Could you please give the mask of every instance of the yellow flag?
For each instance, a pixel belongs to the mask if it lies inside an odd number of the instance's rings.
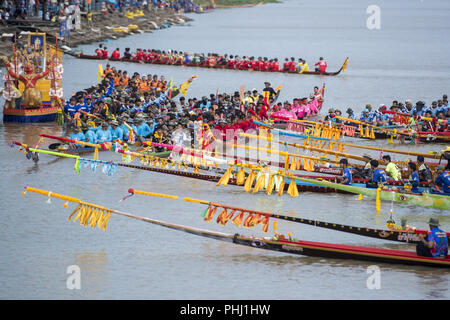
[[[347,57],[343,65],[342,70],[344,72],[345,72],[348,64],[348,60],[349,60]]]
[[[97,77],[97,83],[100,83],[101,80],[103,75],[103,71],[102,64],[99,64],[98,68]]]

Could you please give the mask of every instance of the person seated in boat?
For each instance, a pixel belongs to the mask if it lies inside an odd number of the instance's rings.
[[[322,73],[326,72],[327,64],[325,60],[324,61],[323,57],[320,57],[318,62],[314,65],[319,67],[314,68],[316,72],[320,72]]]
[[[74,116],[74,114],[78,112],[78,109],[76,103],[76,99],[74,98],[72,98],[67,101],[65,106],[64,109],[64,113],[65,113],[72,117]]]
[[[276,72],[279,71],[279,65],[278,60],[276,57],[271,64],[271,68],[270,66],[272,72]]]
[[[299,62],[297,68],[298,68],[298,72],[300,73],[309,72],[309,67],[306,61],[302,59],[299,59]]]
[[[427,182],[431,183],[432,181],[432,172],[429,166],[425,163],[424,158],[424,156],[420,155],[417,157],[418,174],[420,183],[421,182]]]
[[[411,188],[410,192],[417,193],[419,193],[419,187],[420,181],[419,176],[417,172],[417,166],[415,163],[411,162],[408,163],[408,168],[409,178],[408,183]]]
[[[431,120],[426,119],[428,120],[423,120],[421,126],[421,131],[426,132],[436,132],[437,130],[437,124],[433,121]],[[430,119],[434,116],[432,116],[432,112],[430,110],[426,110],[428,111],[425,111],[424,116],[426,118],[430,118]]]
[[[104,47],[102,53],[102,59],[108,59],[108,51],[107,47]]]
[[[370,162],[371,169],[373,173],[372,178],[372,182],[377,184],[378,185],[383,185],[387,180],[386,172],[381,168],[379,168],[379,164],[378,160],[372,159]]]
[[[291,72],[295,72],[296,70],[296,64],[294,56],[293,58],[292,56],[288,64],[288,70],[286,71]]]
[[[290,71],[289,70],[290,62],[288,58],[285,58],[285,62],[283,64],[283,68],[282,70],[286,72]]]
[[[97,131],[97,135],[96,138],[98,143],[111,142],[112,140],[111,132],[110,132],[108,123],[104,122],[103,122],[101,126],[101,129]]]
[[[384,105],[380,105],[379,109],[375,112],[374,118],[373,121],[374,125],[379,126],[385,126],[389,124],[390,118],[388,114],[387,113],[383,113],[383,111],[387,110],[387,107]]]
[[[112,52],[111,57],[111,59],[120,59],[120,52],[119,48],[117,48]]]
[[[340,162],[340,166],[343,170],[343,175],[341,178],[341,184],[350,185],[352,184],[352,169],[353,168],[349,167],[348,160],[346,159],[341,159]]]
[[[355,120],[357,120],[355,115],[354,114],[353,110],[350,108],[349,107],[346,111],[347,114],[347,118]],[[352,123],[353,122],[348,122],[348,123],[346,122],[347,125],[351,125]]]
[[[119,141],[123,141],[123,131],[119,126],[119,122],[118,124],[117,120],[112,120],[110,123],[110,127],[109,129],[111,133],[112,141],[112,142]]]
[[[332,121],[335,117],[335,110],[332,108],[331,107],[328,111],[328,115],[325,116],[324,121]]]
[[[86,139],[85,136],[81,130],[82,129],[78,126],[74,125],[72,127],[72,131],[69,137],[69,139],[79,141],[85,142]],[[82,144],[74,143],[69,143],[69,147],[72,148],[79,148],[83,146]]]
[[[345,122],[341,119],[337,118],[338,117],[342,117],[342,113],[341,110],[337,109],[335,111],[335,116],[332,120],[332,122],[338,123],[342,123]]]
[[[435,186],[432,187],[432,192],[435,193],[449,193],[450,195],[450,171],[447,169],[442,165],[438,165],[436,169],[436,174],[437,176],[435,180]]]
[[[436,258],[440,258],[445,259],[448,255],[448,238],[446,232],[445,232],[439,228],[440,224],[438,218],[431,217],[428,222],[430,230],[427,236],[427,238],[425,241],[425,235],[421,234],[419,235],[421,242],[418,243],[416,247],[416,252],[418,256],[431,257]]]
[[[391,157],[388,155],[384,155],[382,159],[383,159],[383,162],[385,166],[386,164],[386,168],[385,170],[387,174],[393,178],[393,180],[399,181],[401,178],[401,174],[400,170],[397,166],[396,164],[391,161]]]
[[[96,51],[95,52],[98,58],[102,58],[103,56],[103,44],[99,44],[98,48],[94,50]]]
[[[449,127],[447,122],[445,122],[439,123],[438,121],[437,127],[437,131],[440,132],[448,132]],[[445,111],[439,111],[437,114],[437,119],[440,120],[446,120],[446,118],[444,112]]]
[[[130,48],[125,48],[124,55],[123,53],[123,58],[128,59],[132,59],[132,55],[130,51]]]
[[[83,130],[85,137],[85,141],[91,143],[97,143],[96,130],[92,121],[88,121],[84,127],[83,126]]]

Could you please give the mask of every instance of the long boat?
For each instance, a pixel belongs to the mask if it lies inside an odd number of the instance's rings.
[[[90,203],[78,199],[44,190],[37,189],[29,187],[25,187],[25,191],[34,192],[49,197],[53,197],[67,201],[78,203],[78,207],[72,213],[69,217],[69,221],[76,212],[75,221],[79,218],[79,223],[85,226],[98,227],[106,232],[108,221],[112,213],[114,214],[146,222],[167,228],[222,241],[256,248],[292,254],[337,259],[346,259],[387,263],[413,265],[433,267],[450,268],[450,258],[437,258],[417,256],[415,252],[411,251],[397,250],[348,245],[306,241],[288,240],[283,236],[278,234],[273,237],[250,237],[237,234],[229,234],[202,229],[167,222],[139,216]]]
[[[348,61],[347,57],[345,61],[339,70],[335,72],[321,72],[311,71],[299,73],[298,71],[292,72],[282,70],[274,71],[264,71],[248,69],[238,69],[230,68],[226,65],[220,65],[210,66],[203,64],[196,64],[192,63],[182,64],[179,63],[175,64],[170,64],[161,62],[151,61],[142,61],[133,59],[119,58],[120,59],[109,58],[107,59],[99,57],[96,55],[87,55],[82,53],[78,53],[68,51],[64,52],[79,59],[100,60],[104,60],[114,62],[127,62],[136,63],[153,64],[169,66],[177,66],[196,67],[212,69],[234,70],[237,71],[244,71],[265,72],[270,73],[274,72],[281,73],[312,75],[331,76],[335,76],[339,74],[343,71],[345,65]]]
[[[307,183],[309,183],[349,192],[355,194],[359,194],[370,197],[377,198],[377,191],[381,200],[389,201],[393,201],[410,205],[435,208],[439,209],[450,210],[450,195],[442,195],[425,192],[421,193],[411,193],[395,191],[391,189],[387,190],[380,190],[369,188],[364,188],[352,185],[344,185],[323,180],[319,180],[296,177],[294,178]]]

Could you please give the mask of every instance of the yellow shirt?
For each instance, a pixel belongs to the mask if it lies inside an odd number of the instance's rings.
[[[299,73],[308,72],[309,72],[309,67],[307,63],[306,62],[302,64],[298,64],[299,68]]]

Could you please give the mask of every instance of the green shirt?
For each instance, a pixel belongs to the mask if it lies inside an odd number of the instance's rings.
[[[386,168],[385,172],[391,176],[394,180],[400,180],[401,178],[401,173],[398,167],[392,162],[390,162],[386,167]]]

